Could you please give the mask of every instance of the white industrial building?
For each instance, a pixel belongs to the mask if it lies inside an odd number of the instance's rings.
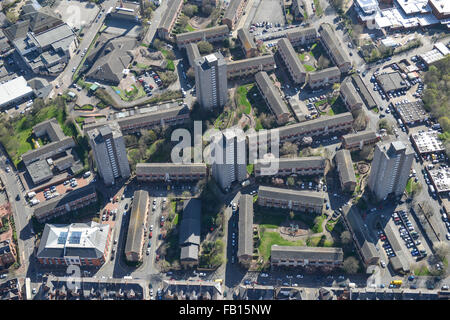
[[[27,82],[23,76],[19,76],[21,77],[16,78],[5,83],[0,85],[0,109],[5,108],[11,106],[15,104],[21,103],[32,97],[34,93],[33,89],[29,86]]]

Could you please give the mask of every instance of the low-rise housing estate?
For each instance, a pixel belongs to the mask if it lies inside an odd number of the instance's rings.
[[[231,61],[227,61],[227,78],[229,79],[242,78],[246,77],[251,76],[261,71],[269,72],[275,69],[275,61],[273,55],[264,55],[255,57],[241,60]]]
[[[283,100],[278,89],[275,86],[273,82],[270,78],[266,72],[262,71],[263,72],[258,72],[255,76],[257,87],[261,95],[265,101],[268,107],[274,115],[276,120],[278,124],[283,124],[289,121],[291,115],[286,104]]]
[[[125,256],[127,261],[136,263],[137,262],[142,261],[144,248],[143,247],[145,240],[145,232],[147,227],[147,218],[150,200],[148,192],[143,190],[134,191],[134,196],[131,209],[125,247]]]

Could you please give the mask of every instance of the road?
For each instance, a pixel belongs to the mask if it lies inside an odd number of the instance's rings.
[[[84,28],[84,36],[78,46],[79,53],[72,56],[67,65],[65,69],[59,76],[55,78],[52,82],[54,88],[52,92],[49,97],[51,97],[59,93],[62,93],[66,91],[68,87],[72,84],[73,68],[78,68],[83,58],[81,54],[85,48],[89,48],[96,35],[100,29],[106,17],[106,14],[102,14],[102,17],[91,22],[89,27]],[[111,7],[115,5],[117,1],[113,0],[107,0],[101,4],[101,8],[106,10]],[[61,86],[56,90],[56,85]]]

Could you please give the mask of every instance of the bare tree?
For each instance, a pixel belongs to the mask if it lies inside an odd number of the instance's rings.
[[[358,260],[354,257],[350,256],[351,257],[346,258],[343,263],[343,268],[345,272],[349,274],[353,274],[357,273],[359,268],[359,264]]]
[[[436,257],[441,261],[445,261],[444,260],[450,253],[450,249],[447,243],[441,241],[435,244],[434,247]]]
[[[341,239],[342,244],[349,244],[351,242],[352,238],[352,237],[349,231],[343,231],[340,236],[340,241]]]
[[[297,145],[290,142],[285,142],[280,150],[281,155],[288,155],[289,157],[293,157],[297,156],[298,152],[298,147]]]

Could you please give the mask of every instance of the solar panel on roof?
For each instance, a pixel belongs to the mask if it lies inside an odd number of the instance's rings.
[[[58,244],[65,244],[66,240],[67,240],[68,232],[61,232],[58,238]]]
[[[72,232],[70,237],[69,240],[69,244],[79,244],[81,239],[81,236],[82,232],[78,231],[73,231],[75,232]]]

